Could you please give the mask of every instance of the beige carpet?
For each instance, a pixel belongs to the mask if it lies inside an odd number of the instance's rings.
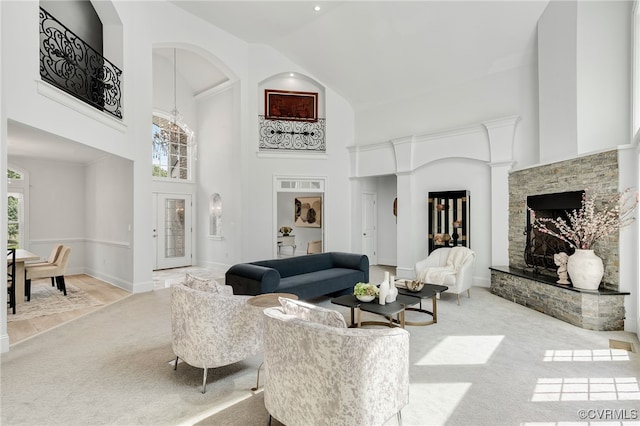
[[[74,310],[102,305],[102,303],[88,294],[74,286],[68,282],[66,283],[67,295],[50,285],[50,281],[47,280],[32,284],[31,293],[31,300],[17,306],[15,315],[8,311],[7,318],[7,322],[26,320],[42,316],[51,315]]]
[[[582,410],[614,410],[631,415],[640,404],[640,354],[609,349],[609,338],[639,343],[633,334],[621,332],[596,332],[581,329],[492,295],[486,289],[472,288],[470,300],[464,297],[458,307],[455,296],[444,294],[438,305],[439,323],[425,327],[410,327],[410,403],[402,412],[404,426],[443,425],[453,426],[514,425],[526,426],[587,424],[580,417]],[[252,393],[258,367],[262,360],[260,355],[232,365],[209,371],[207,393],[200,393],[202,370],[181,363],[176,372],[169,363],[172,359],[168,289],[131,296],[16,345],[1,357],[1,377],[0,425],[188,425],[197,424],[242,426],[265,425],[268,418],[259,394]],[[314,302],[336,309],[348,317],[348,310],[320,298]],[[393,417],[386,425],[396,425]],[[592,424],[605,419],[590,419]]]

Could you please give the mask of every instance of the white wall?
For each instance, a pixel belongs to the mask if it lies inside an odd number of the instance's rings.
[[[301,73],[313,79],[311,75],[270,48],[263,46],[252,46],[249,65],[250,71],[247,122],[247,140],[242,153],[242,162],[236,166],[242,178],[242,230],[237,237],[242,240],[243,251],[240,258],[234,261],[258,260],[256,259],[271,258],[276,236],[273,231],[273,175],[309,177],[321,177],[326,179],[324,203],[326,213],[324,217],[324,251],[351,251],[351,240],[350,235],[352,224],[348,219],[351,209],[348,173],[349,158],[346,147],[353,143],[353,111],[344,99],[329,88],[325,89],[326,130],[326,155],[310,154],[266,154],[258,152],[257,145],[259,139],[257,123],[258,115],[262,110],[258,103],[259,96],[258,88],[263,81],[271,77],[287,72]],[[247,206],[259,206],[264,215],[257,215]]]
[[[513,149],[514,160],[521,165],[534,164],[538,162],[538,108],[537,61],[532,51],[528,62],[525,66],[494,74],[488,75],[482,79],[467,82],[458,86],[445,88],[412,98],[385,104],[375,108],[357,110],[356,115],[356,144],[361,145],[384,142],[417,134],[430,134],[472,125],[501,117],[517,115],[522,119],[518,126]],[[385,174],[385,170],[379,174]]]
[[[433,191],[470,190],[470,248],[476,252],[474,276],[474,285],[488,287],[490,283],[489,267],[492,263],[492,222],[493,210],[501,207],[500,198],[492,194],[492,178],[491,159],[496,157],[503,161],[512,157],[511,147],[517,119],[511,117],[503,120],[495,120],[493,124],[501,122],[507,131],[488,134],[487,126],[477,125],[432,134],[416,135],[395,141],[391,144],[377,144],[373,146],[351,147],[352,174],[356,177],[353,190],[359,192],[370,191],[385,192],[386,185],[379,183],[384,177],[373,178],[367,175],[375,175],[375,169],[372,164],[386,163],[389,156],[395,159],[396,188],[387,191],[398,196],[397,251],[396,256],[397,276],[401,278],[415,278],[415,263],[428,255],[428,193]],[[384,205],[379,202],[379,212],[384,213]],[[379,235],[386,231],[382,225]],[[354,232],[354,242],[359,238]],[[505,151],[495,153],[496,148]],[[361,211],[361,205],[354,210]],[[357,202],[355,194],[352,199]]]
[[[576,63],[577,59],[575,53],[577,40],[576,3],[571,1],[552,1],[546,8],[538,23],[539,87],[540,133],[540,161],[545,162],[559,158],[567,158],[577,154],[577,130],[576,126],[577,114],[575,106],[577,88],[576,83]]]
[[[25,223],[29,230],[29,239],[26,243],[27,248],[44,259],[48,257],[53,246],[59,243],[72,248],[67,274],[89,274],[131,291],[132,262],[131,247],[132,207],[131,162],[114,156],[106,155],[103,159],[87,165],[79,163],[11,156],[8,161],[29,173],[29,208]]]
[[[577,121],[579,153],[587,153],[629,143],[632,139],[631,94],[632,8],[634,4],[630,1],[589,1],[578,3],[577,16],[577,88]]]
[[[226,89],[219,93],[199,100],[197,109],[199,125],[196,130],[196,137],[198,142],[197,181],[197,195],[196,232],[194,240],[196,247],[195,259],[197,264],[215,266],[228,264],[239,251],[240,245],[234,236],[237,231],[238,219],[240,212],[237,200],[239,196],[236,192],[236,167],[234,141],[234,126],[233,107],[235,95],[233,85],[228,85]],[[220,194],[222,201],[222,239],[209,238],[209,198],[213,192]]]
[[[605,1],[552,1],[540,18],[538,29],[540,113],[540,162],[545,163],[571,158],[577,155],[611,148],[631,142],[631,79],[632,1],[611,2]]]
[[[45,259],[49,257],[52,247],[58,243],[70,246],[72,250],[68,268],[70,274],[84,272],[85,212],[85,203],[82,196],[85,191],[85,168],[83,164],[9,156],[9,162],[29,173],[29,199],[24,201],[29,202],[29,216],[25,218],[25,225],[29,230],[29,241],[24,241],[29,250]]]
[[[84,269],[86,273],[130,291],[134,290],[132,283],[134,259],[132,249],[134,219],[133,210],[133,188],[131,184],[133,176],[133,165],[131,161],[114,156],[107,156],[102,159],[86,166],[84,183],[85,260]],[[148,195],[148,201],[152,196]]]
[[[173,61],[154,53],[152,62],[153,70],[153,109],[169,115],[174,107],[174,93],[173,89],[174,73],[174,68]],[[184,80],[179,73],[179,62],[178,64],[178,72],[176,76],[176,106],[185,123],[194,131],[197,127],[197,111],[196,100],[193,95],[193,90]]]
[[[397,265],[397,244],[402,244],[406,236],[399,239],[397,229],[397,218],[393,214],[393,204],[394,200],[397,196],[397,180],[395,175],[380,176],[376,179],[377,187],[377,254],[378,264],[394,266]]]
[[[435,191],[470,190],[469,248],[476,252],[476,257],[473,274],[474,280],[474,285],[488,287],[490,282],[491,250],[491,175],[490,170],[486,163],[476,160],[451,158],[440,160],[426,165],[415,171],[414,176],[415,186],[414,190],[415,210],[412,236],[414,247],[418,248],[414,251],[413,264],[427,257],[428,251],[428,245],[427,236],[429,232],[428,221],[428,193]],[[456,173],[457,170],[464,170],[464,173]]]

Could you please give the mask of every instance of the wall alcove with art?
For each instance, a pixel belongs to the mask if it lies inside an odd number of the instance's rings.
[[[259,152],[284,153],[288,152],[318,154],[326,154],[325,131],[326,127],[325,112],[325,90],[323,86],[314,80],[300,73],[282,73],[263,80],[258,86],[258,100]]]

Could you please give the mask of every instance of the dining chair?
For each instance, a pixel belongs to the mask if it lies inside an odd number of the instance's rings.
[[[16,271],[16,249],[12,248],[7,249],[7,293],[10,299],[7,301],[15,316],[16,310],[16,287],[15,283]]]
[[[13,314],[16,314],[16,295],[15,288],[16,260],[15,261],[16,253],[16,248],[11,248],[7,250],[8,263],[7,266],[7,280],[8,300],[8,304],[11,309]]]
[[[312,241],[308,242],[307,247],[307,254],[320,253],[322,252],[322,243],[321,239],[316,241]]]
[[[58,258],[62,250],[63,246],[62,244],[56,244],[52,249],[49,258],[45,261],[39,262],[27,263],[26,266],[45,266],[54,264]],[[51,276],[51,282],[53,288],[55,285],[55,278]]]
[[[50,265],[30,266],[26,266],[25,271],[25,293],[28,302],[30,300],[31,292],[31,280],[41,278],[54,278],[57,284],[58,290],[62,291],[65,296],[67,295],[64,276],[69,260],[71,248],[67,246],[62,247],[60,254],[54,263]]]

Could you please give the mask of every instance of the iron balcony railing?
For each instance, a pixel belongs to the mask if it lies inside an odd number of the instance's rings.
[[[100,110],[122,119],[121,81],[122,71],[56,19],[44,9],[40,7],[40,72],[41,78],[88,104]]]

